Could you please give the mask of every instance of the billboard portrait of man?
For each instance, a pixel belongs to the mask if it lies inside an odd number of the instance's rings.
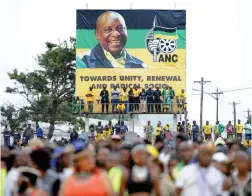
[[[99,16],[96,21],[95,37],[98,42],[96,46],[89,51],[84,53],[84,55],[82,58],[83,64],[88,68],[147,68],[143,61],[129,54],[125,48],[126,43],[128,38],[127,31],[127,27],[124,18],[119,13],[112,11],[106,11]]]

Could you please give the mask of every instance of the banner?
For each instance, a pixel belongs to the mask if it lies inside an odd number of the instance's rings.
[[[186,55],[185,51],[186,45],[186,10],[84,10],[77,10],[76,52],[76,95],[83,98],[91,85],[94,89],[95,94],[98,98],[103,85],[107,85],[109,93],[112,87],[116,86],[120,89],[124,87],[129,88],[134,85],[143,88],[147,88],[152,87],[154,91],[157,86],[162,90],[167,85],[172,86],[175,91],[175,94],[186,88]]]

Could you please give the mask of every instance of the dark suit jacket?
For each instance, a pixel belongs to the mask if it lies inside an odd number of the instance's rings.
[[[82,59],[85,64],[86,64],[87,68],[113,68],[113,66],[105,56],[104,52],[100,44],[97,44],[91,51],[90,53],[84,55],[84,56]],[[146,68],[147,66],[140,60],[132,56],[126,51],[126,57],[125,64],[125,68]]]

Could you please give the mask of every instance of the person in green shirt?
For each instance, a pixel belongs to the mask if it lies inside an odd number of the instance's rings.
[[[171,105],[171,100],[170,95],[169,88],[167,85],[166,88],[162,91],[163,103],[163,112],[167,113]]]
[[[175,112],[173,110],[174,103],[175,93],[172,87],[170,85],[169,90],[169,96],[171,101],[170,102],[170,108],[171,112]]]
[[[226,127],[218,122],[220,121],[216,121],[216,125],[214,127],[214,135],[215,141],[219,136],[220,135],[221,135],[225,128]]]

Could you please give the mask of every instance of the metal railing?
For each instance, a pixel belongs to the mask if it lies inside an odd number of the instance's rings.
[[[91,113],[89,114],[96,113],[98,114],[103,113],[117,114],[121,113],[128,114],[132,113],[135,114],[141,113],[142,114],[146,113],[157,114],[181,114],[185,111],[183,107],[178,107],[178,103],[174,102],[170,105],[162,102],[158,103],[152,103],[142,102],[138,103],[126,102],[118,103],[112,102],[114,103],[108,103],[94,102],[84,103],[80,101],[79,103],[73,103],[72,108],[73,113]],[[119,106],[122,105],[124,106]]]

